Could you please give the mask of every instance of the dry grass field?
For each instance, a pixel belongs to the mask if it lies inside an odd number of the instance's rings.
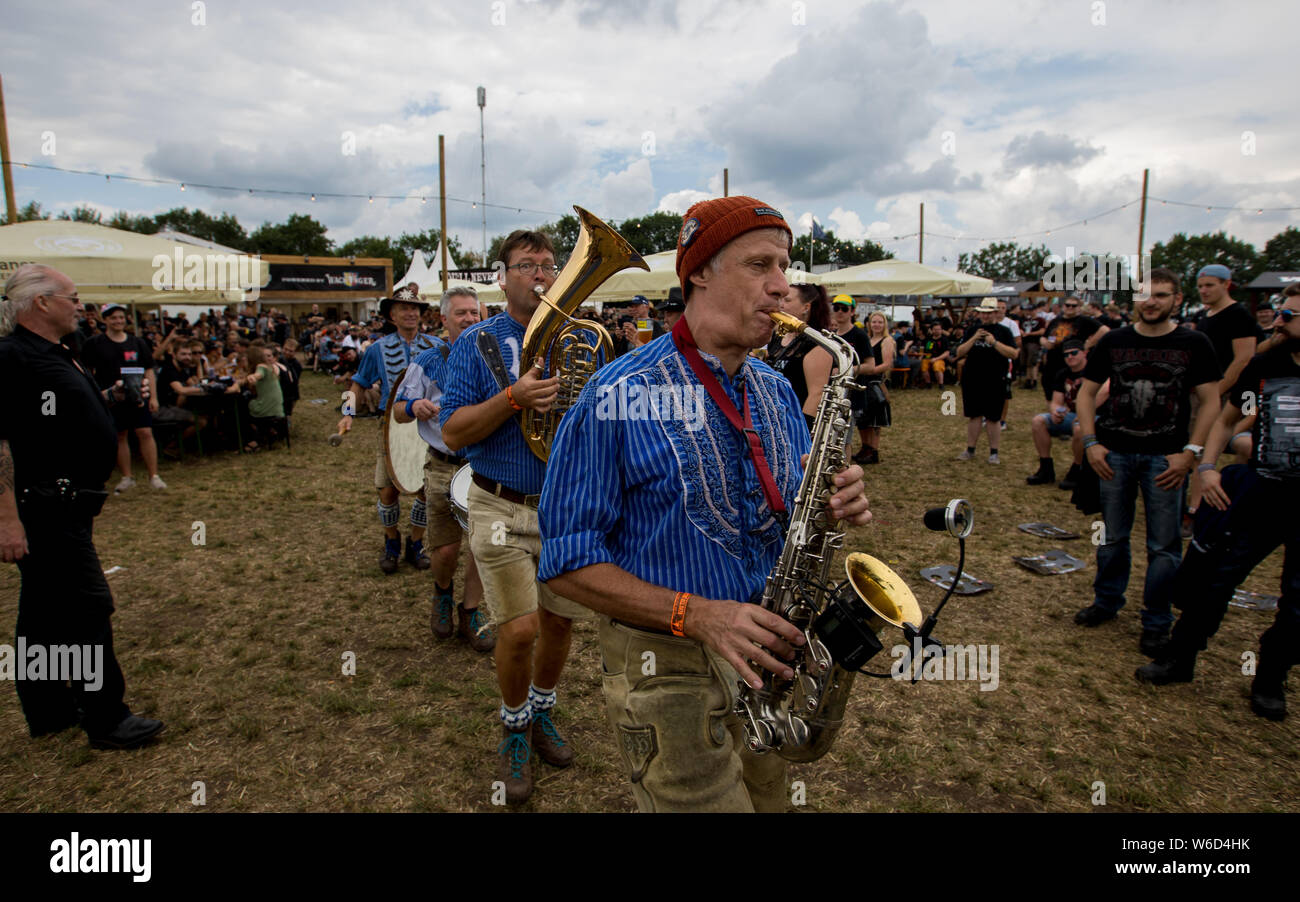
[[[113,627],[133,709],[168,722],[160,742],[136,752],[92,751],[80,730],[31,741],[11,687],[0,702],[0,811],[490,811],[499,727],[492,661],[457,643],[435,643],[428,630],[432,578],[404,566],[394,577],[378,571],[379,536],[371,478],[377,420],[361,420],[341,448],[329,447],[337,393],[325,378],[308,373],[294,420],[294,447],[244,456],[227,453],[165,465],[166,493],[142,487],[110,500],[97,522],[97,547],[118,604]],[[995,643],[1000,649],[999,687],[981,692],[977,682],[897,682],[859,678],[845,727],[828,757],[789,772],[806,787],[804,811],[1091,811],[1094,782],[1105,782],[1106,811],[1222,812],[1295,810],[1300,793],[1298,713],[1278,725],[1252,715],[1241,662],[1273,615],[1231,608],[1192,684],[1156,689],[1137,684],[1140,588],[1145,565],[1140,514],[1129,604],[1118,620],[1093,630],[1073,625],[1073,612],[1089,602],[1094,566],[1090,524],[1055,487],[1027,487],[1023,479],[1036,465],[1027,419],[1041,408],[1039,392],[1017,391],[999,466],[954,459],[964,445],[964,421],[941,413],[939,392],[894,392],[896,426],[885,433],[881,464],[867,469],[875,525],[851,533],[847,546],[879,555],[909,580],[927,614],[943,595],[916,575],[921,566],[956,562],[956,541],[922,527],[921,512],[956,496],[970,498],[977,512],[966,570],[995,584],[994,592],[950,601],[936,635],[946,643]],[[632,811],[634,807],[603,712],[594,627],[578,627],[556,721],[580,754],[574,766],[561,772],[537,762],[537,787],[526,811]],[[1045,578],[1012,564],[1011,555],[1063,547],[1090,562],[1083,572]],[[11,641],[19,587],[16,567],[0,568],[0,617],[6,642]],[[1018,532],[1016,523],[1046,520],[1083,534],[1077,541],[1051,542]],[[1280,551],[1248,578],[1247,588],[1276,595],[1281,567]],[[206,808],[190,803],[195,780],[206,785]],[[356,653],[356,676],[342,676],[343,653]],[[190,541],[196,520],[206,527],[206,546]],[[1057,442],[1058,472],[1064,472],[1068,450]]]

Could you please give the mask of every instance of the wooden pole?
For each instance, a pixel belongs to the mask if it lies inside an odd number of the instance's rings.
[[[7,215],[7,223],[12,224],[17,221],[17,213],[15,201],[7,132],[7,119],[4,105],[2,81],[0,81],[0,159],[2,163]]]
[[[729,172],[728,168],[724,168],[723,174],[724,176],[724,187],[723,196],[728,198],[729,194]]]
[[[918,258],[918,263],[923,263],[924,237],[924,203],[921,201],[920,206],[919,233]]]
[[[1145,223],[1147,204],[1149,176],[1149,169],[1144,169],[1140,216],[1137,256],[1137,278],[1139,282],[1143,279],[1142,263]]]
[[[447,231],[446,208],[445,171],[445,147],[444,136],[440,134],[438,138],[439,159],[440,205],[441,253],[441,275],[442,291],[446,291],[448,286],[447,267]]]

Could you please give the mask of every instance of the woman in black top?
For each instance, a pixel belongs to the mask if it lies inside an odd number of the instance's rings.
[[[878,311],[868,317],[867,332],[871,347],[871,358],[860,362],[858,381],[865,386],[865,402],[864,409],[857,422],[863,442],[862,448],[853,461],[863,464],[879,463],[880,428],[892,425],[892,413],[887,391],[884,384],[884,375],[892,370],[896,352],[895,343],[888,330],[888,323],[884,314]]]
[[[829,353],[801,334],[788,333],[782,336],[774,336],[768,346],[767,362],[790,381],[811,429],[823,390],[829,379],[833,361]],[[807,323],[814,328],[825,331],[829,329],[830,307],[826,292],[822,286],[809,284],[795,284],[781,303],[782,311]]]

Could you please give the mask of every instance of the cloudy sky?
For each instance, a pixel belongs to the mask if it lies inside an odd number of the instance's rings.
[[[12,160],[80,170],[239,187],[223,192],[16,167],[17,203],[35,200],[54,213],[81,205],[151,214],[182,205],[235,214],[247,228],[306,212],[324,222],[338,243],[360,234],[396,234],[437,226],[437,135],[446,135],[449,228],[470,248],[481,247],[479,115],[475,87],[485,86],[487,235],[540,224],[580,204],[607,220],[687,207],[694,199],[721,194],[723,167],[729,167],[731,192],[757,195],[806,228],[812,216],[844,238],[878,240],[901,257],[916,259],[918,204],[925,202],[926,263],[955,266],[957,254],[1009,235],[1054,248],[1131,253],[1136,249],[1138,206],[1091,218],[1140,197],[1143,167],[1151,170],[1151,195],[1197,206],[1151,204],[1146,245],[1180,231],[1226,230],[1258,245],[1300,218],[1300,211],[1255,213],[1258,208],[1300,207],[1300,119],[1293,72],[1300,3],[1154,0],[907,0],[867,3],[820,0],[460,0],[454,3],[137,0],[127,3],[9,0],[5,11],[6,51],[0,59]],[[405,200],[279,196],[246,188],[404,196]]]

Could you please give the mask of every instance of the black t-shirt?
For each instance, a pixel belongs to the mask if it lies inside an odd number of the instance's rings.
[[[809,391],[804,370],[804,357],[818,346],[804,335],[797,335],[789,346],[782,347],[782,336],[774,336],[769,343],[767,363],[789,381],[799,401],[801,409],[807,399]]]
[[[1057,316],[1049,325],[1043,337],[1056,339],[1047,352],[1043,371],[1050,376],[1055,374],[1058,370],[1065,368],[1064,355],[1062,346],[1067,340],[1074,339],[1085,341],[1101,328],[1101,324],[1091,317],[1083,315],[1078,315],[1072,318]]]
[[[940,356],[950,350],[950,343],[946,337],[942,336],[938,338],[928,337],[921,343],[923,359],[932,359]]]
[[[1064,395],[1066,404],[1070,412],[1076,412],[1076,402],[1078,391],[1084,381],[1085,375],[1084,371],[1075,374],[1067,367],[1056,375],[1050,386],[1052,393],[1060,392]]]
[[[107,388],[123,377],[123,367],[127,369],[127,374],[142,374],[154,366],[153,356],[147,342],[137,336],[127,335],[123,342],[115,342],[105,333],[89,339],[82,350],[81,360],[92,372],[100,388]]]
[[[877,363],[880,362],[873,357],[870,340],[864,329],[855,325],[846,332],[839,335],[853,347],[857,354],[859,364],[872,360]],[[860,392],[854,391],[850,395],[855,398],[860,397]],[[860,381],[879,377],[861,376]]]
[[[178,406],[178,393],[170,386],[174,382],[178,382],[183,386],[196,374],[196,370],[192,368],[180,368],[169,358],[160,369],[157,377],[159,401],[160,406]]]
[[[1257,322],[1240,303],[1232,303],[1218,313],[1211,316],[1207,311],[1203,311],[1196,321],[1196,329],[1210,338],[1215,350],[1216,359],[1222,371],[1226,371],[1234,357],[1232,342],[1238,338],[1250,338],[1255,341],[1259,330]]]
[[[1105,334],[1091,351],[1085,373],[1086,378],[1100,384],[1110,379],[1109,404],[1097,414],[1096,439],[1108,449],[1122,453],[1170,454],[1179,452],[1189,439],[1190,399],[1196,386],[1222,378],[1210,341],[1203,335],[1180,325],[1166,335],[1153,338],[1140,335],[1131,325]]]
[[[996,350],[991,343],[981,344],[977,342],[970,347],[965,356],[961,381],[963,385],[1005,380],[1008,370],[1008,359]],[[1015,349],[1015,340],[1010,330],[1000,323],[986,324],[981,323],[967,327],[962,339],[962,345],[982,329],[988,331],[998,343]]]
[[[1252,456],[1248,464],[1262,476],[1277,478],[1300,479],[1300,365],[1296,364],[1289,348],[1283,347],[1255,356],[1246,366],[1229,394],[1229,401],[1244,412],[1254,410],[1257,415],[1252,431]]]
[[[14,466],[15,488],[20,489],[62,478],[70,480],[75,487],[100,490],[116,465],[117,431],[111,414],[88,373],[78,367],[70,350],[17,325],[12,335],[0,339],[0,383],[7,387],[5,413],[0,418],[0,439],[9,443]]]

